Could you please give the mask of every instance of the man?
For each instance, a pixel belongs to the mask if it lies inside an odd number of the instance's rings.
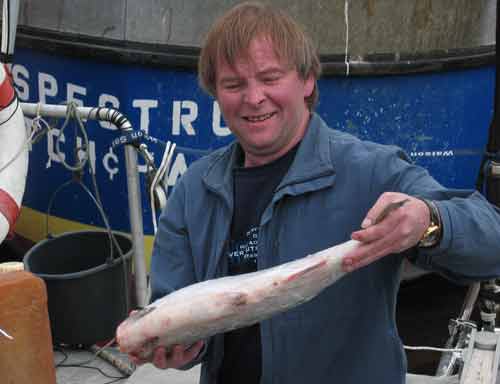
[[[157,348],[153,362],[159,368],[185,368],[202,361],[201,384],[252,383],[404,383],[406,361],[395,323],[395,306],[402,262],[405,257],[419,265],[460,281],[489,278],[500,275],[500,214],[476,192],[451,190],[442,187],[422,168],[412,165],[404,153],[397,148],[361,141],[350,135],[330,129],[313,110],[318,97],[319,60],[309,39],[295,22],[281,11],[265,5],[245,3],[233,8],[214,25],[208,35],[200,56],[199,73],[201,86],[217,99],[226,123],[236,137],[236,142],[192,164],[175,189],[161,218],[153,255],[151,271],[153,299],[195,282],[262,269],[293,260],[353,238],[362,242],[361,246],[343,259],[343,268],[353,272],[309,302],[254,326],[219,335],[191,346],[178,346],[166,355],[164,348]],[[402,201],[399,207],[380,220],[384,207]]]

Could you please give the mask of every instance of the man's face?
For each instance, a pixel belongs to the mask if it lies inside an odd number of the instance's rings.
[[[298,72],[289,65],[280,61],[274,51],[272,43],[265,39],[256,39],[250,44],[247,54],[236,60],[234,67],[230,66],[224,60],[219,60],[216,73],[216,96],[226,123],[237,138],[245,153],[245,166],[252,166],[261,165],[272,161],[283,155],[302,139],[306,129],[310,114],[304,98],[312,94],[315,84],[315,79],[311,76],[305,80],[300,78]]]

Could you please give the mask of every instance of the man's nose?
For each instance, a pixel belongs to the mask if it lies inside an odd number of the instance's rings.
[[[265,99],[265,94],[262,88],[262,87],[257,84],[249,84],[246,90],[244,97],[244,101],[249,104],[252,105],[256,105],[254,106],[261,104]]]

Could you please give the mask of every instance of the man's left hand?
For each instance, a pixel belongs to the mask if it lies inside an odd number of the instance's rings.
[[[416,245],[419,241],[430,223],[430,213],[426,204],[421,200],[405,194],[393,192],[386,192],[380,196],[374,206],[370,209],[362,223],[362,229],[352,233],[351,238],[362,243],[358,248],[345,256],[342,263],[344,271],[349,272],[367,265],[389,254],[399,253]],[[385,207],[389,204],[405,200],[407,199],[406,203],[389,213],[386,217],[379,221],[377,219],[382,213]]]

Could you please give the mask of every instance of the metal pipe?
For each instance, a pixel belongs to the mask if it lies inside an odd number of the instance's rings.
[[[78,106],[76,109],[79,117],[83,119],[95,120],[111,122],[119,129],[123,131],[132,131],[132,125],[122,113],[115,109],[111,108],[89,107],[84,107]],[[28,115],[33,117],[40,116],[62,118],[67,116],[67,105],[56,105],[36,103],[20,103],[22,109],[25,115]]]
[[[141,307],[147,305],[147,281],[144,251],[144,240],[140,186],[138,173],[137,156],[135,149],[130,146],[125,146],[125,154],[128,192],[129,214],[132,240],[133,244],[135,288],[137,305]],[[83,119],[105,121],[112,123],[121,131],[132,131],[133,129],[131,124],[125,116],[117,110],[112,108],[77,107],[76,111],[79,117]],[[67,106],[63,105],[52,105],[36,103],[21,103],[21,107],[25,115],[33,117],[40,116],[62,118],[67,116]]]
[[[465,297],[464,302],[462,306],[460,320],[463,321],[468,321],[470,318],[474,309],[474,306],[478,298],[481,285],[478,281],[470,285]]]
[[[147,293],[148,289],[147,284],[146,271],[144,253],[144,240],[142,214],[141,195],[138,172],[137,153],[131,146],[127,145],[125,148],[125,155],[127,167],[127,175],[128,197],[131,233],[135,249],[134,269],[136,297],[137,304],[140,308],[147,306]]]
[[[475,282],[469,286],[458,320],[462,322],[469,320],[472,314],[473,309],[479,295],[480,287],[480,282]],[[444,352],[441,357],[436,370],[436,376],[450,376],[453,372],[457,358],[457,354],[452,352]],[[459,323],[455,323],[454,327],[450,331],[450,336],[445,345],[446,350],[462,346],[456,345],[461,342],[460,335]]]

